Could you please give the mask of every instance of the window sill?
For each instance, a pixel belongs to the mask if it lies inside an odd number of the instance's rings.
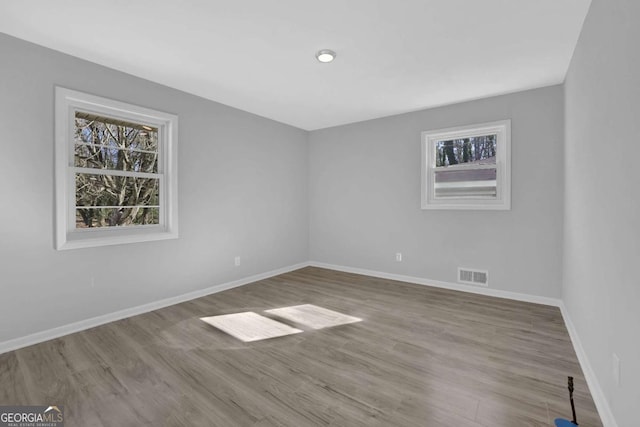
[[[122,230],[124,232],[117,233],[121,230],[117,230],[82,232],[72,232],[60,237],[56,243],[56,250],[65,250],[125,244],[155,241],[173,239],[178,239],[178,231],[168,231],[155,228],[152,230]]]
[[[432,202],[422,204],[422,210],[506,210],[504,211],[511,210],[511,206],[503,203],[499,203],[491,204],[483,201],[479,203],[454,203],[456,204],[450,202],[442,203],[441,204]]]

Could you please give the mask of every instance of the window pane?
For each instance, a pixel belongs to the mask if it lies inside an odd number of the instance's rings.
[[[80,208],[76,209],[76,228],[89,228],[142,225],[159,224],[159,207],[149,207],[139,206],[141,207],[121,208],[93,208],[95,209]],[[130,218],[130,220],[123,222],[123,218]]]
[[[80,112],[76,112],[74,141],[75,147],[75,166],[92,168],[157,173],[158,169],[158,129],[151,126],[121,121]]]
[[[76,212],[79,216],[81,225],[76,221],[76,228],[89,227],[121,226],[158,223],[159,189],[159,178],[139,178],[108,175],[98,175],[77,173],[76,178]]]
[[[497,168],[489,168],[487,169],[444,169],[435,171],[435,198],[461,197],[472,198],[497,198]]]
[[[463,164],[496,164],[497,140],[497,134],[457,139],[438,141],[435,142],[436,156],[436,167],[445,167]]]

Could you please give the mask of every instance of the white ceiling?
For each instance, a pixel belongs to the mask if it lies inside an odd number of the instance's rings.
[[[0,5],[0,31],[4,33],[307,130],[312,130],[499,94],[562,83],[591,0],[181,0],[1,0]],[[335,62],[321,65],[313,55],[322,47],[337,51]]]

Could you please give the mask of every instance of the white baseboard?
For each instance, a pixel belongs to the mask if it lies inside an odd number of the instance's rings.
[[[563,302],[559,306],[572,343],[577,356],[588,386],[604,427],[617,427],[618,425],[614,417],[608,402],[594,372],[577,332],[566,307]]]
[[[107,314],[83,320],[25,336],[6,341],[0,343],[0,354],[39,343],[122,319],[141,314],[187,301],[247,284],[296,270],[308,266],[308,263],[304,262],[237,280],[176,296]]]
[[[370,276],[404,282],[447,289],[502,298],[526,302],[555,306],[559,307],[562,302],[559,298],[546,297],[507,291],[482,287],[478,287],[455,283],[434,280],[416,277],[383,272],[372,270],[336,265],[313,261],[310,261],[308,265],[316,267],[345,272]]]

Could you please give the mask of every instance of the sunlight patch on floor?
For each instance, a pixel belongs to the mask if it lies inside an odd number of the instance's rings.
[[[206,317],[202,317],[201,320],[223,331],[232,336],[245,342],[250,342],[283,336],[304,332],[303,331],[284,324],[253,312],[243,312],[238,313]]]
[[[265,312],[313,329],[321,329],[346,324],[354,323],[362,321],[362,319],[344,314],[334,311],[310,304],[301,305],[267,310]]]

